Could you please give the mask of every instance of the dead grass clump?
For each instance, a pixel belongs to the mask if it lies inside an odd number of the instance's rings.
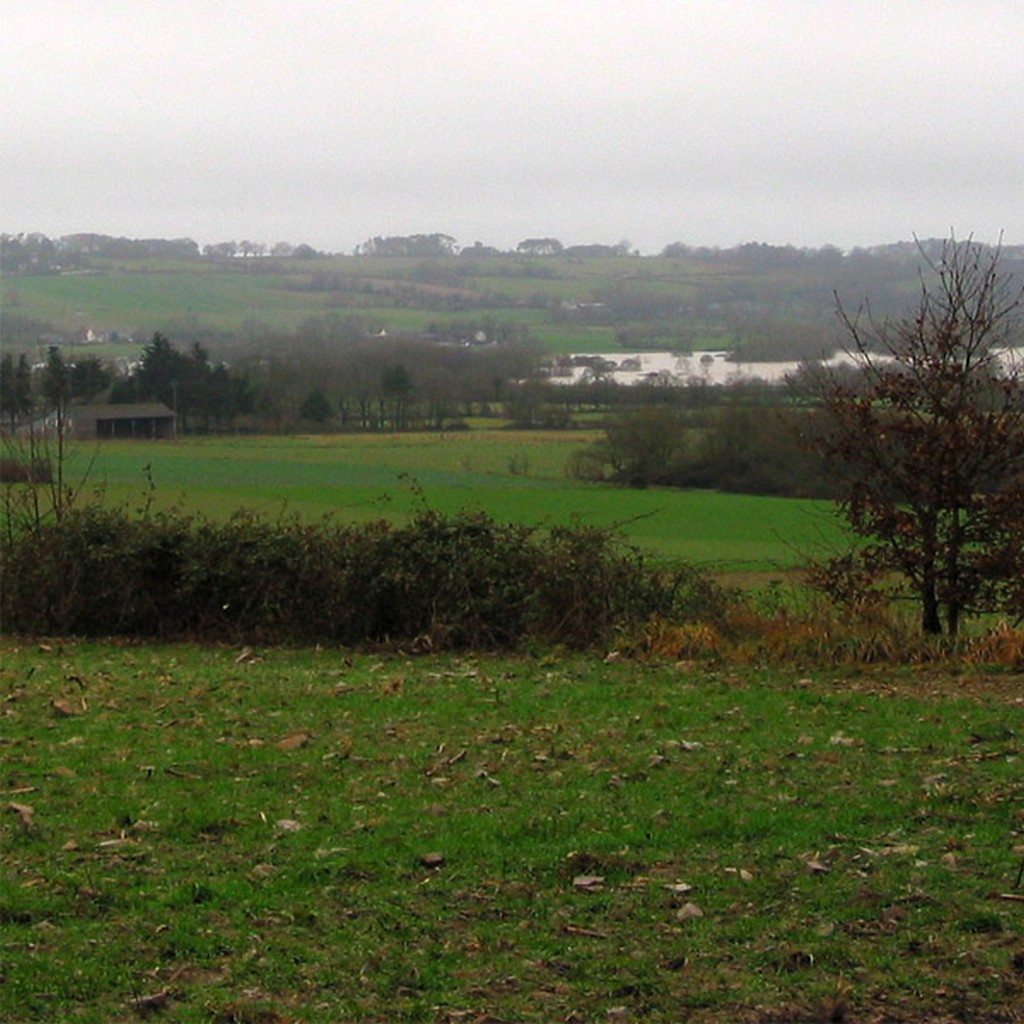
[[[1024,630],[1005,621],[1001,621],[984,635],[972,640],[965,651],[965,659],[971,664],[985,664],[1016,668],[1024,666]]]
[[[904,616],[873,604],[858,608],[848,606],[841,609],[825,604],[816,604],[797,613],[781,610],[763,611],[747,606],[738,606],[732,610],[725,632],[730,639],[725,656],[742,663],[787,664],[792,662],[833,666],[892,663],[915,664],[935,659],[937,647],[921,634]]]
[[[715,626],[702,622],[675,623],[661,617],[655,617],[645,626],[640,646],[644,653],[655,658],[663,658],[693,660],[710,660],[720,656],[723,645],[723,638]]]

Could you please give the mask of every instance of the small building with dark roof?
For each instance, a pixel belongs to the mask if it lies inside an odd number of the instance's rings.
[[[70,433],[77,439],[168,439],[176,436],[176,414],[163,403],[131,403],[77,406],[69,408]]]

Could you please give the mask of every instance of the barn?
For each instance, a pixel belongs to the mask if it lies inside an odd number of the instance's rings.
[[[68,410],[71,434],[78,439],[164,439],[176,437],[176,416],[174,411],[161,403],[136,403],[75,406]]]

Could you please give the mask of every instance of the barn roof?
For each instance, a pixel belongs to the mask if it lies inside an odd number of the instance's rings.
[[[175,412],[160,402],[150,403],[98,404],[76,407],[71,410],[72,418],[102,420],[158,419],[175,417]]]

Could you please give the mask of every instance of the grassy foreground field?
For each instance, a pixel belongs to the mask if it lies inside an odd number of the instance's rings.
[[[588,525],[619,527],[630,541],[662,559],[682,559],[733,571],[769,572],[794,567],[842,540],[838,525],[824,504],[817,502],[659,489],[640,490],[582,483],[565,477],[565,459],[597,437],[597,432],[477,430],[450,433],[194,438],[171,442],[106,442],[77,450],[74,467],[104,489],[106,500],[134,505],[146,498],[149,478],[155,486],[152,497],[157,506],[170,504],[220,517],[244,507],[270,517],[292,513],[315,518],[328,514],[356,522],[376,518],[403,520],[426,503],[444,514],[475,508],[502,522],[562,524],[576,517]]]
[[[878,673],[835,676],[603,661],[598,658],[401,658],[331,650],[299,651],[3,642],[1,650],[3,776],[0,1018],[6,1021],[332,1022],[601,1021],[1017,1021],[1024,996],[1024,906],[1013,886],[1022,851],[1021,694],[1019,676]]]

